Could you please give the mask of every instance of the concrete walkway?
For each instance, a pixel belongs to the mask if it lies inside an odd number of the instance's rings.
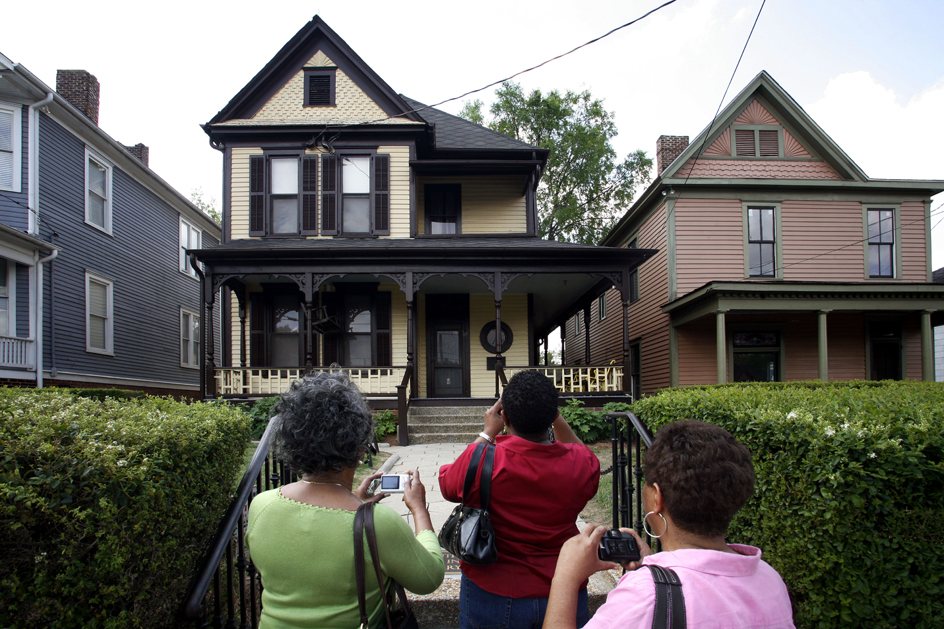
[[[409,470],[418,470],[426,491],[430,514],[434,530],[438,532],[456,505],[444,499],[439,489],[438,476],[440,466],[454,462],[465,449],[469,443],[436,443],[384,447],[383,452],[389,452],[391,456],[380,469],[385,473],[404,473]],[[457,563],[447,560],[447,574],[442,586],[432,593],[424,596],[408,593],[420,626],[426,629],[458,629],[460,581]],[[589,587],[591,613],[604,602],[606,595],[615,585],[614,575],[603,572],[592,576]],[[393,495],[384,499],[382,503],[393,509],[413,525],[408,509],[403,503],[402,496]],[[584,522],[577,520],[578,528],[582,528]]]

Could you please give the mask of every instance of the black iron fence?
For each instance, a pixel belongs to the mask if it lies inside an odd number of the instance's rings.
[[[644,536],[642,499],[643,475],[643,446],[647,447],[651,445],[653,437],[646,425],[633,412],[612,412],[605,416],[612,426],[611,438],[612,460],[612,467],[604,472],[612,474],[612,487],[613,527],[634,528],[640,536]],[[646,534],[644,538],[651,546],[653,540]]]

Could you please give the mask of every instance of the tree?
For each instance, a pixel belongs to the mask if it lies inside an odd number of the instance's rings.
[[[545,95],[538,89],[526,95],[519,84],[507,82],[496,90],[496,100],[490,107],[491,118],[487,127],[533,145],[551,150],[537,193],[540,235],[548,239],[596,245],[630,206],[637,190],[649,181],[653,162],[642,149],[631,153],[619,164],[610,140],[618,134],[613,113],[605,110],[602,101],[593,98],[588,90],[580,93],[551,91]],[[482,101],[465,102],[460,116],[483,125]]]
[[[216,207],[216,199],[210,196],[208,200],[204,200],[204,193],[202,187],[192,189],[190,197],[191,202],[201,210],[208,215],[218,224],[222,225],[222,219],[220,211]]]

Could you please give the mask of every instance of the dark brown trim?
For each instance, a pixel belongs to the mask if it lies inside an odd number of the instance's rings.
[[[232,147],[226,146],[223,151],[223,187],[222,210],[221,243],[227,243],[231,242],[232,211],[231,206],[232,168]]]

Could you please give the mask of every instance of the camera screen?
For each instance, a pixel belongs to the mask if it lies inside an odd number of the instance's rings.
[[[381,489],[398,489],[400,486],[400,480],[399,476],[395,475],[389,476],[382,476]]]

